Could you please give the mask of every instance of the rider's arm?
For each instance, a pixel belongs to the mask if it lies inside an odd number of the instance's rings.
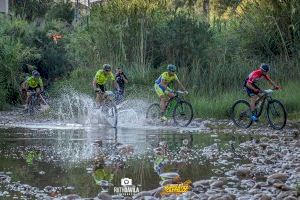
[[[125,74],[121,74],[121,75],[123,79],[126,84],[128,83],[128,80]]]
[[[112,87],[115,89],[120,90],[119,86],[113,74],[111,72],[110,75],[110,79],[112,82]]]
[[[270,84],[275,88],[279,88],[279,87],[270,77],[266,75],[265,77],[269,84]]]
[[[180,81],[177,79],[177,82],[182,89],[182,90],[187,91]]]

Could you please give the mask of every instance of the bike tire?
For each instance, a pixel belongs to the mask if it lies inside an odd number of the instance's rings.
[[[287,112],[284,106],[279,100],[273,99],[273,100],[268,102],[267,107],[267,115],[268,121],[271,127],[276,130],[280,130],[284,128],[286,124],[287,118]],[[282,115],[278,117],[281,117],[281,124],[280,122],[277,126],[276,122],[273,121],[275,120],[271,118],[274,117],[272,116],[279,115],[278,109],[277,111],[275,107],[276,103],[278,107],[277,108],[281,110],[282,114]]]
[[[35,114],[35,110],[34,105],[35,107],[34,102],[34,97],[31,96],[28,106],[28,112],[30,116],[33,116]]]
[[[109,103],[105,103],[101,108],[102,113],[104,113],[106,118],[112,126],[114,128],[116,128],[118,123],[118,115],[117,108],[115,104],[116,103],[110,102]]]
[[[193,110],[192,106],[189,102],[182,100],[180,101],[178,101],[174,108],[173,113],[173,119],[176,125],[178,125],[184,127],[188,126],[191,122],[193,118]],[[179,116],[184,118],[183,119],[179,118]],[[185,112],[189,110],[188,114]],[[184,110],[184,106],[186,109],[188,110]]]
[[[252,125],[253,121],[251,119],[251,111],[249,102],[245,100],[237,100],[233,105],[231,108],[231,112],[230,115],[231,119],[235,125],[241,128],[248,128]],[[244,105],[245,107],[242,112],[239,112],[238,110],[239,106],[241,106]],[[244,124],[240,123],[241,119],[245,119],[245,123]],[[238,116],[239,120],[237,120],[235,115],[238,111]]]
[[[161,116],[160,117],[161,113],[160,105],[157,103],[153,103],[155,104],[151,104],[148,108],[146,112],[146,118],[149,119],[159,119]]]

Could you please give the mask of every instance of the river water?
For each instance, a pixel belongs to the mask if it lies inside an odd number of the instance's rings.
[[[246,162],[236,149],[239,143],[252,139],[247,135],[222,134],[210,133],[182,133],[172,130],[150,130],[102,127],[66,128],[60,128],[56,126],[39,126],[35,124],[30,127],[1,127],[0,132],[0,172],[11,176],[11,182],[17,182],[44,190],[52,188],[51,196],[74,193],[84,197],[95,197],[100,192],[99,179],[108,179],[115,186],[121,186],[121,178],[131,178],[134,185],[139,185],[141,190],[148,190],[158,187],[161,180],[159,174],[163,172],[178,172],[183,180],[199,180],[222,174],[236,164]],[[1,183],[2,191],[9,191],[9,184]],[[157,167],[162,157],[166,160],[163,167]],[[98,177],[95,172],[99,168],[103,174]],[[16,190],[12,195],[20,196]],[[220,154],[224,154],[224,158],[219,158]],[[159,155],[160,150],[164,156]],[[110,190],[111,195],[114,192]]]

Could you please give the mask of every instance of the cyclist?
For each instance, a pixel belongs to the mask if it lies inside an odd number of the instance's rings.
[[[28,108],[29,101],[31,97],[32,93],[32,92],[36,92],[37,96],[42,100],[45,105],[48,105],[44,99],[41,95],[41,91],[42,93],[44,91],[42,79],[41,80],[40,73],[38,71],[34,70],[33,72],[32,70],[32,76],[31,76],[27,79],[25,83],[25,87],[27,92],[27,95],[25,109],[26,111]]]
[[[126,75],[124,73],[122,69],[123,67],[122,63],[116,70],[115,79],[116,77],[116,82],[117,82],[120,89],[118,94],[117,95],[117,102],[121,102],[124,98],[125,88],[125,84],[129,83],[128,82],[128,79]]]
[[[154,87],[157,94],[160,98],[161,116],[161,120],[163,120],[164,121],[168,119],[164,116],[164,114],[166,110],[166,106],[169,99],[175,96],[173,90],[168,87],[171,82],[172,84],[175,80],[183,90],[187,93],[186,89],[184,87],[180,81],[175,73],[176,69],[176,66],[173,64],[169,64],[167,67],[167,71],[162,73],[159,77],[155,82]]]
[[[119,90],[119,88],[115,80],[115,78],[112,72],[111,67],[109,64],[104,64],[103,67],[103,69],[98,70],[94,78],[93,83],[93,87],[96,93],[96,102],[99,104],[101,104],[106,96],[105,92],[106,90],[106,89],[105,85],[107,81],[111,80],[113,84],[113,88]]]
[[[268,74],[270,70],[270,66],[266,64],[262,63],[258,69],[250,73],[248,77],[247,77],[245,81],[244,86],[248,95],[250,98],[250,106],[252,114],[251,119],[253,121],[258,121],[258,117],[256,116],[256,112],[255,103],[258,99],[259,97],[259,93],[263,92],[262,91],[256,84],[258,80],[262,79],[263,78],[267,80],[274,88],[275,89],[279,89],[280,87],[272,80]]]

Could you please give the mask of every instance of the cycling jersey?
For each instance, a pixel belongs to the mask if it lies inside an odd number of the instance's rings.
[[[247,79],[246,78],[246,82],[252,84],[263,78],[267,79],[265,80],[270,80],[270,77],[267,75],[263,74],[262,70],[260,69],[258,69],[250,73]]]
[[[29,87],[33,89],[40,87],[43,87],[43,83],[41,78],[35,78],[33,76],[29,77],[26,81],[27,82]]]
[[[171,75],[167,72],[165,72],[161,74],[159,78],[155,81],[155,83],[160,85],[163,79],[168,85],[170,82],[174,82],[172,81],[178,80],[178,78],[176,74],[172,75]]]
[[[167,85],[172,82],[176,80],[178,80],[178,78],[176,74],[172,75],[171,76],[168,72],[164,72],[164,74],[163,72],[155,82],[154,87],[156,92],[158,96],[168,95],[168,94],[173,91],[168,87],[164,87],[166,86],[161,85],[163,79],[166,83],[167,81]]]
[[[109,80],[113,80],[111,81],[115,80],[114,76],[112,72],[109,72],[108,74],[103,71],[104,70],[101,70],[97,71],[97,72],[94,79],[95,79],[97,84],[102,85],[107,84],[105,83]]]

